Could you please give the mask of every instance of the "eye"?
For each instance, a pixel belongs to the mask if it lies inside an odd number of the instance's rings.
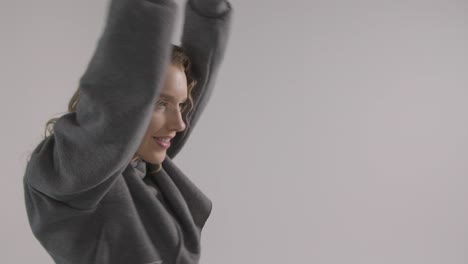
[[[187,102],[182,102],[184,103],[180,103],[179,106],[181,112],[185,111],[185,110],[187,106]]]
[[[166,107],[168,103],[168,101],[161,99],[156,102],[155,106],[159,108],[162,107]]]

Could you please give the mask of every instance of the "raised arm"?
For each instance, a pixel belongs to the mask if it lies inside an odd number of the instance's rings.
[[[75,112],[66,114],[59,118],[54,127],[54,134],[42,141],[32,153],[25,176],[26,182],[34,189],[52,198],[66,203],[75,208],[82,209],[90,209],[95,207],[110,188],[118,175],[123,171],[136,151],[145,132],[169,62],[172,33],[175,25],[176,5],[172,0],[111,0],[106,25],[93,56],[80,82],[81,95]]]
[[[230,31],[232,12],[231,5],[226,0],[188,0],[185,11],[185,19],[182,38],[182,46],[186,51],[192,62],[192,70],[195,78],[198,82],[192,93],[194,105],[194,109],[188,117],[190,123],[184,131],[177,134],[173,141],[171,146],[167,153],[170,158],[174,158],[184,145],[195,126],[206,105],[209,100],[215,84],[218,70],[223,59]]]

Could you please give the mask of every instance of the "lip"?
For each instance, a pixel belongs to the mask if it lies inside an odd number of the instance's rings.
[[[168,138],[166,137],[153,137],[154,142],[159,146],[164,149],[168,149],[169,148],[171,144],[169,140],[169,142],[164,142],[158,139],[161,138]]]

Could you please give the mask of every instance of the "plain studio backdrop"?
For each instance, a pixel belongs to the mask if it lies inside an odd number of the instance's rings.
[[[214,208],[202,235],[202,264],[266,263],[367,264],[467,264],[468,258],[468,2],[464,0],[282,0],[232,0],[235,12],[229,47],[210,103],[186,146],[174,161],[213,200]],[[3,172],[1,197],[0,262],[50,264],[52,260],[33,235],[27,222],[22,185],[27,156],[40,141],[46,120],[63,113],[93,52],[103,27],[108,0],[34,0],[10,1],[2,0],[0,6],[1,50],[1,156]],[[173,39],[179,40],[180,27]]]

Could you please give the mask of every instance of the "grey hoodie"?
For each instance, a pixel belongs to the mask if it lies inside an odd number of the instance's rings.
[[[190,126],[174,138],[161,170],[155,174],[146,173],[154,170],[154,165],[143,161],[131,161],[145,133],[169,63],[172,33],[175,25],[176,5],[172,0],[111,0],[108,11],[107,22],[94,54],[80,82],[81,96],[75,112],[60,116],[54,127],[54,134],[44,139],[34,150],[27,164],[23,182],[26,208],[32,232],[57,264],[186,264],[199,262],[201,231],[211,211],[212,203],[177,167],[172,160],[184,145],[210,97],[226,46],[232,12],[229,3],[221,13],[205,12],[189,0],[185,10],[185,20],[181,44],[191,59],[194,76],[198,83],[193,92],[194,110],[190,118]]]

